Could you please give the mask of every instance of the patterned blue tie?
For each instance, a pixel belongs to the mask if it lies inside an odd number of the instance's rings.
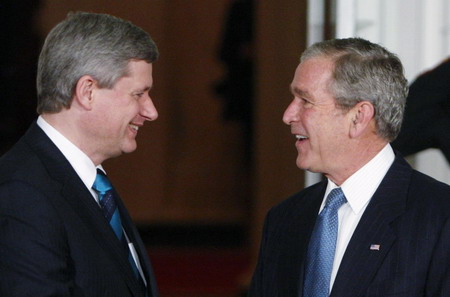
[[[324,209],[320,213],[317,219],[311,238],[308,249],[306,262],[304,287],[303,294],[304,297],[325,297],[329,296],[330,286],[330,281],[335,252],[338,228],[338,218],[337,211],[346,201],[345,196],[340,187],[331,191],[327,198]]]
[[[112,189],[113,189],[111,183],[101,169],[97,169],[97,175],[92,188],[98,193],[99,201],[102,211],[106,219],[109,223],[120,242],[122,243],[125,249],[131,266],[133,271],[141,286],[145,289],[145,285],[141,277],[138,269],[128,246],[128,243],[124,234],[119,211],[116,202]]]

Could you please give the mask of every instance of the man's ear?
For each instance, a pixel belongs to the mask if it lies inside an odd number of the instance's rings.
[[[78,105],[87,110],[91,110],[92,106],[93,98],[93,92],[96,87],[97,89],[97,82],[92,76],[88,75],[83,75],[78,81],[75,88],[74,100],[76,101]]]
[[[370,131],[367,130],[372,128],[371,122],[374,122],[375,111],[374,107],[371,102],[366,101],[362,101],[355,105],[351,110],[351,116],[350,135],[352,138],[356,138]]]

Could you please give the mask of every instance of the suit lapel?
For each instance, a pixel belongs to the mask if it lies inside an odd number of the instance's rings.
[[[156,285],[156,281],[153,277],[153,273],[151,265],[149,260],[147,251],[142,241],[137,229],[134,225],[130,216],[117,192],[114,189],[116,196],[118,199],[117,203],[121,214],[122,222],[124,228],[126,233],[130,240],[133,244],[138,255],[139,259],[146,281],[148,290],[149,290],[153,293],[149,296],[157,297]]]
[[[42,160],[43,164],[46,166],[50,176],[61,185],[61,192],[59,193],[68,203],[84,223],[87,229],[93,232],[95,238],[106,254],[110,256],[112,262],[117,264],[118,270],[123,276],[134,295],[138,297],[139,286],[135,278],[123,248],[109,224],[105,219],[98,205],[95,201],[90,193],[65,157],[40,128],[34,123],[26,134],[26,140],[32,148]]]
[[[344,296],[347,294],[354,296],[363,296],[395,240],[396,236],[389,225],[405,211],[406,201],[406,196],[412,170],[408,164],[402,159],[397,157],[370,202],[357,227],[349,243],[343,258],[330,296]]]

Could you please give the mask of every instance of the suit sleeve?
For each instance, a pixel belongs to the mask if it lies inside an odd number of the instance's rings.
[[[426,296],[440,297],[444,297],[449,296],[450,292],[450,216],[446,222],[443,226],[439,240],[436,245],[434,251],[433,256],[428,274],[427,285],[427,292]]]
[[[71,276],[73,270],[70,266],[69,253],[64,227],[53,206],[49,203],[44,194],[32,186],[21,182],[8,182],[0,185],[0,296],[17,297],[26,297],[73,296],[74,286]]]

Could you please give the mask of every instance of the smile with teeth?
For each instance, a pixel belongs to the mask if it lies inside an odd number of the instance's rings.
[[[295,136],[298,141],[302,141],[308,139],[308,137],[301,135],[295,135]]]
[[[130,124],[129,125],[133,130],[138,131],[139,129],[140,128],[136,125]]]

